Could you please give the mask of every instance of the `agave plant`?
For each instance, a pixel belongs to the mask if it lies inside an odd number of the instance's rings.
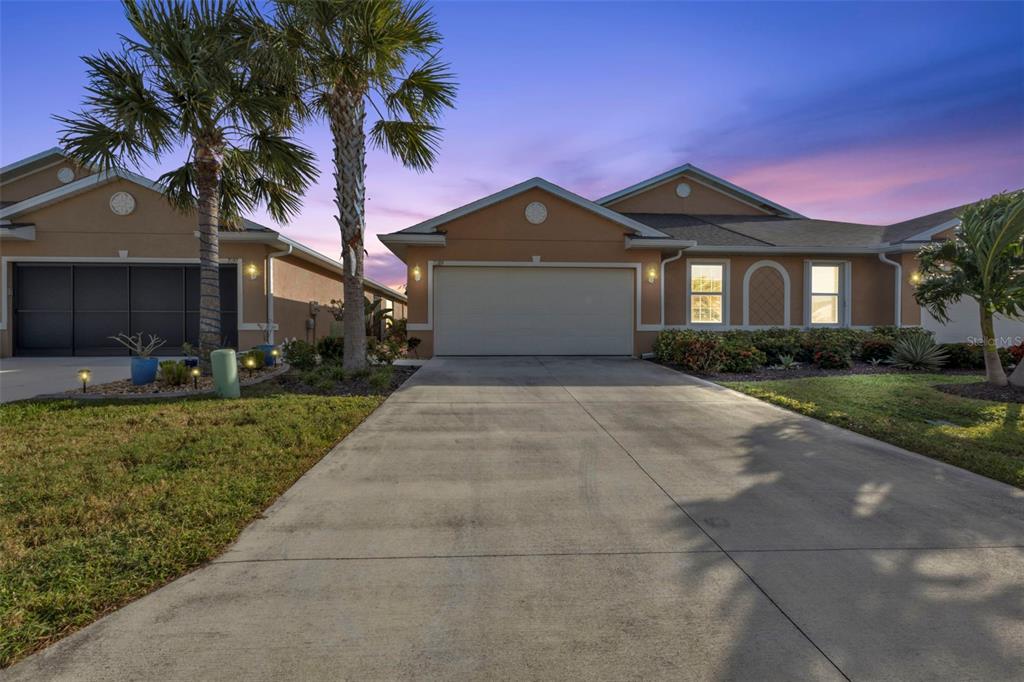
[[[893,366],[904,369],[934,371],[938,369],[946,362],[947,354],[945,350],[936,344],[929,336],[916,334],[906,336],[895,343],[890,362]]]

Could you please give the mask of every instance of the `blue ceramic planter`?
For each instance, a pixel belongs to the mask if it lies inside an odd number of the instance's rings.
[[[191,368],[199,366],[199,357],[185,357],[183,361],[186,366]]]
[[[267,343],[256,346],[256,348],[263,352],[264,358],[264,366],[271,367],[275,365],[276,358],[272,353],[276,345]]]
[[[159,359],[154,357],[144,358],[136,356],[131,358],[131,377],[134,385],[141,385],[151,383],[155,381],[159,363]]]

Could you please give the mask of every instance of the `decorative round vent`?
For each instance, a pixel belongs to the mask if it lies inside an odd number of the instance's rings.
[[[57,173],[57,177],[60,182],[64,184],[71,183],[74,179],[75,175],[74,170],[70,167],[65,166],[59,169]]]
[[[525,207],[525,216],[528,221],[533,224],[541,224],[547,219],[547,208],[542,202],[532,202]]]
[[[685,183],[679,183],[675,189],[677,196],[684,198],[690,196],[691,192],[691,188],[689,184]]]
[[[117,215],[126,216],[132,213],[136,206],[136,202],[133,196],[127,192],[120,191],[113,194],[110,199],[109,205],[112,212]]]

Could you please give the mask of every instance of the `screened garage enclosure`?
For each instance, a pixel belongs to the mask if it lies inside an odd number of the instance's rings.
[[[183,341],[198,345],[199,317],[199,264],[117,264],[13,263],[14,354],[25,356],[67,356],[128,355],[124,347],[108,338],[119,333],[156,335],[167,341],[159,351],[159,355],[180,355]],[[220,264],[221,323],[224,345],[234,347],[237,343],[238,313],[238,289],[236,264]]]

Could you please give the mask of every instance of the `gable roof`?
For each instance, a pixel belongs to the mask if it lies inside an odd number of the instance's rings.
[[[923,240],[930,239],[933,234],[959,225],[959,217],[966,205],[961,205],[887,226],[885,230],[885,239],[895,243],[918,239]]]
[[[665,238],[667,235],[654,228],[632,219],[625,215],[600,205],[539,177],[535,177],[457,208],[425,221],[391,234],[435,234],[437,227],[461,217],[477,211],[534,188],[541,189],[571,203],[594,213],[624,227],[637,236],[657,238]],[[383,241],[390,235],[381,235]]]
[[[597,204],[605,205],[636,194],[667,181],[684,173],[690,173],[715,189],[761,206],[788,217],[797,218],[804,218],[800,214],[695,166],[687,163],[595,200]]]
[[[59,147],[53,147],[16,161],[0,168],[0,178],[7,179],[3,177],[19,171],[28,170],[30,166],[37,165],[46,165],[42,162],[54,161],[65,158],[63,150]]]

